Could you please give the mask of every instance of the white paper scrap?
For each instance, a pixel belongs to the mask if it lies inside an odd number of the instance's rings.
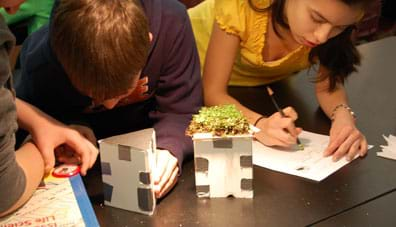
[[[386,140],[387,144],[388,145],[381,145],[382,152],[377,152],[377,156],[383,157],[384,158],[396,160],[396,136],[390,135],[387,138],[384,134],[383,137]]]

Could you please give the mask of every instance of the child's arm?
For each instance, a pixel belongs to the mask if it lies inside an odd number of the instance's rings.
[[[163,30],[168,32],[162,34],[158,42],[163,44],[156,46],[163,55],[160,59],[163,59],[161,73],[157,84],[158,86],[155,92],[156,107],[149,114],[150,118],[153,122],[157,140],[157,165],[154,182],[155,182],[155,192],[157,197],[163,197],[176,183],[178,178],[178,174],[181,174],[181,169],[184,158],[193,155],[192,139],[184,134],[191,120],[192,114],[196,114],[203,103],[199,58],[189,18],[185,9],[178,4],[174,5],[172,1],[166,3],[170,4],[173,9],[179,9],[162,22]]]
[[[239,47],[240,40],[237,36],[227,33],[219,28],[218,24],[214,23],[213,29],[206,54],[206,58],[203,69],[204,102],[206,106],[211,106],[225,104],[235,104],[244,114],[252,124],[261,115],[250,110],[242,105],[235,99],[228,94],[227,90],[228,84],[236,55]]]
[[[235,104],[243,113],[251,124],[255,124],[261,115],[245,107],[235,99],[228,94],[227,88],[234,62],[239,46],[240,40],[237,36],[227,33],[219,28],[219,26],[215,22],[213,29],[207,52],[203,75],[204,97],[205,105],[211,106],[225,104]],[[284,109],[284,111],[287,117],[283,117],[276,113],[269,117],[261,119],[256,126],[262,130],[254,136],[265,145],[272,145],[289,146],[296,143],[297,136],[301,131],[301,129],[295,127],[294,122],[297,118],[297,113],[290,107]]]
[[[327,79],[316,84],[316,96],[321,107],[328,117],[332,119],[332,123],[330,131],[330,141],[328,146],[324,153],[325,156],[333,155],[333,160],[336,161],[345,155],[348,160],[350,160],[357,154],[364,156],[367,152],[367,142],[363,134],[356,128],[354,116],[351,114],[350,110],[347,109],[348,105],[347,95],[344,87],[342,84],[338,84],[336,90],[333,92],[328,92],[329,80]],[[320,67],[319,73],[322,75],[328,72],[324,67]]]
[[[0,213],[0,217],[10,213],[14,211],[25,203],[29,199],[36,189],[40,182],[44,174],[44,162],[40,153],[36,146],[30,142],[28,142],[15,152],[16,157],[16,161],[23,171],[25,176],[25,187],[23,192],[19,199],[9,208],[3,212]],[[8,187],[4,185],[2,181],[2,187]]]
[[[82,175],[86,175],[86,171],[93,166],[98,154],[98,150],[90,141],[86,139],[78,132],[66,126],[47,115],[31,105],[19,99],[16,100],[18,121],[19,125],[31,133],[33,140],[39,149],[44,159],[46,172],[49,172],[53,167],[55,163],[54,149],[59,146],[65,144],[71,148],[80,156],[81,164],[81,171]]]

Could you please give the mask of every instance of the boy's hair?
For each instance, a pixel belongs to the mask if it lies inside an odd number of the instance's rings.
[[[61,0],[54,13],[50,31],[50,41],[53,51],[67,74],[73,86],[83,94],[99,100],[105,100],[125,94],[136,82],[139,78],[139,74],[146,62],[150,45],[148,21],[139,3],[135,0]]]
[[[352,32],[355,28],[355,26],[351,25],[338,35],[330,39],[326,42],[313,48],[312,49],[309,54],[309,60],[313,65],[317,59],[328,71],[329,75],[323,75],[318,78],[317,82],[325,80],[329,76],[329,91],[333,91],[337,88],[337,83],[344,83],[345,80],[351,73],[356,71],[356,66],[360,64],[361,57],[353,43],[351,36]],[[248,0],[250,7],[257,12],[264,12],[268,10],[272,10],[271,19],[276,23],[271,23],[276,34],[281,37],[277,26],[280,26],[289,29],[289,26],[285,20],[284,12],[284,8],[286,0],[274,0],[269,8],[258,8],[252,1],[254,0]],[[372,1],[373,0],[339,0],[350,6],[359,6],[366,10]]]

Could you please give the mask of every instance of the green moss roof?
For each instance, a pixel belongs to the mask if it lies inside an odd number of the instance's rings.
[[[211,133],[212,135],[219,136],[234,135],[249,134],[249,124],[245,116],[233,105],[221,105],[223,106],[202,107],[198,114],[194,115],[190,124],[186,132],[187,135],[191,136],[195,133]]]

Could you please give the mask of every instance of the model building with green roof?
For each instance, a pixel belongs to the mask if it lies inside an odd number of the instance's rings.
[[[223,106],[202,107],[198,114],[194,115],[186,133],[187,135],[191,136],[195,133],[210,133],[214,136],[239,135],[245,134],[249,134],[249,124],[245,116],[233,105],[221,105]]]
[[[203,107],[198,114],[194,115],[188,128],[185,133],[193,138],[194,146],[194,155],[195,175],[196,191],[198,197],[226,197],[231,195],[237,198],[253,198],[253,187],[252,140],[253,136],[250,130],[249,124],[245,116],[233,105],[222,105],[224,106]]]

